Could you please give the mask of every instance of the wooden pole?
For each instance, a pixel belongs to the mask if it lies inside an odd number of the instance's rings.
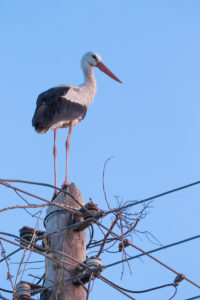
[[[60,230],[67,225],[72,225],[73,215],[65,210],[55,206],[50,206],[47,210],[46,221],[47,245],[50,249],[62,252],[72,257],[79,262],[83,262],[86,258],[86,234],[85,230],[79,231],[74,231],[70,228],[64,230]],[[48,294],[40,299],[56,300],[86,300],[86,291],[82,285],[74,285],[71,280],[74,267],[79,264],[69,258],[63,255],[53,253],[49,253],[52,257],[56,257],[65,262],[63,266],[69,270],[71,274],[65,270],[58,264],[46,258],[45,283],[45,287],[48,288]],[[57,196],[53,201],[60,204],[64,204],[69,207],[77,210],[80,209],[80,205],[73,200],[72,197],[61,192]],[[71,183],[65,190],[83,205],[84,205],[84,200],[80,192],[74,183]],[[48,236],[53,232],[59,232]],[[57,285],[56,286],[52,288],[53,285]]]

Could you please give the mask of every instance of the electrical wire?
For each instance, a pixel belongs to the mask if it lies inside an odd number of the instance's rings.
[[[198,236],[194,236],[177,242],[169,244],[165,246],[160,247],[146,252],[148,254],[160,251],[164,249],[166,249],[171,247],[176,246],[180,244],[188,242],[195,239],[200,238],[200,235],[196,235]],[[140,253],[142,254],[139,254],[135,256],[130,257],[126,259],[117,261],[113,263],[106,265],[105,268],[109,268],[109,267],[128,261],[126,260],[131,260],[147,255],[144,253]]]
[[[115,289],[119,291],[121,293],[125,295],[129,298],[133,300],[137,300],[136,299],[129,295],[118,287],[118,286],[115,285],[104,277],[103,276],[99,276],[97,277],[106,283],[111,286]]]
[[[185,300],[189,300],[198,299],[200,298],[200,294],[199,296],[197,296],[190,298],[185,299]]]
[[[180,275],[180,273],[175,270],[156,258],[139,247],[135,245],[129,241],[128,241],[130,246],[136,249],[146,255],[150,258],[158,263],[164,267],[177,275]],[[97,221],[96,220],[96,224],[100,225],[103,228],[108,231],[111,231],[110,232],[114,237],[115,235],[118,239],[122,238],[117,234],[115,233],[105,226]],[[182,277],[184,276],[184,279],[189,282],[193,285],[199,288],[200,288],[200,286],[185,276],[183,274]]]
[[[171,300],[176,296],[177,292],[178,291],[177,286],[174,286],[175,290],[173,294],[173,295],[168,299]]]
[[[14,251],[7,255],[6,254],[6,258],[5,257],[0,260],[0,263],[4,261],[7,257],[8,258],[21,250],[21,248],[18,248],[18,249]],[[1,233],[0,232],[0,234],[1,234]]]
[[[110,283],[113,283],[111,284],[126,292],[133,293],[144,293],[156,290],[167,287],[174,286],[174,283],[171,283],[158,286],[144,290],[137,291],[133,290],[130,290],[122,287],[112,282],[106,278],[102,276],[99,276],[105,279]]]
[[[133,201],[130,203],[119,208],[112,210],[108,211],[106,214],[112,213],[129,207],[144,203],[145,202],[159,198],[169,194],[172,193],[198,185],[200,184],[200,181],[195,181],[195,182],[172,189],[165,192],[154,195],[139,201]],[[28,184],[37,185],[51,188],[55,189],[56,188],[64,193],[68,195],[76,202],[78,201],[69,193],[65,191],[61,188],[56,187],[53,185],[44,183],[29,181],[18,180],[6,179],[0,179],[0,184],[4,185],[11,188],[18,190],[17,188],[9,186],[6,182],[12,182]],[[46,198],[41,200],[45,200],[46,202]],[[79,202],[78,204],[81,206],[81,205]],[[31,195],[34,196],[36,195]]]
[[[159,198],[175,192],[177,192],[181,190],[189,188],[200,184],[200,181],[197,181],[183,186],[181,186],[177,188],[172,189],[162,193],[157,194],[153,196],[151,196],[142,200],[138,201],[137,200],[133,201],[130,203],[121,207],[111,210],[106,213],[106,215],[112,213],[116,212],[120,210],[124,209],[137,205],[153,200],[157,198]]]
[[[13,293],[13,291],[4,289],[2,288],[0,288],[1,291],[9,293]]]
[[[106,268],[123,262],[132,259],[137,258],[141,256],[146,255],[165,266],[166,268],[179,275],[179,273],[174,270],[161,262],[149,254],[158,251],[183,243],[196,239],[200,237],[200,235],[198,235],[178,242],[154,249],[150,251],[146,252],[131,243],[129,244],[133,247],[142,252],[142,254],[119,261],[112,264],[107,265]],[[113,210],[106,212],[106,215],[110,213],[116,213],[116,212],[142,203],[147,202],[154,199],[162,197],[171,193],[172,193],[200,184],[200,181],[197,181],[190,184],[186,185],[167,191],[144,199],[139,201],[132,201],[132,202],[128,204]],[[19,182],[33,184],[41,185],[50,187],[54,188],[54,186],[32,182],[12,180],[0,180],[0,184],[2,184],[6,186],[11,188],[12,187],[4,183],[7,181],[14,182]],[[200,287],[199,286],[190,280],[185,277],[183,278],[188,281],[198,287]],[[200,296],[198,296],[191,298],[186,299],[189,300],[200,298]],[[96,222],[97,224],[101,226],[105,229],[108,230],[107,228],[98,222]],[[117,236],[119,236],[118,235],[111,231],[112,235]],[[154,290],[160,287],[156,287],[151,289],[150,290]],[[175,295],[177,291],[175,291],[175,293],[170,299],[175,296]],[[127,290],[123,288],[122,289],[130,292],[130,290]],[[168,285],[164,285],[163,287],[170,286]],[[76,199],[72,199],[77,203]],[[36,197],[42,200],[45,200],[38,197]],[[118,286],[116,285],[112,283],[112,285]],[[30,194],[34,197],[35,195]],[[110,281],[106,279],[108,282]],[[70,193],[69,196],[71,196]],[[174,284],[169,284],[172,285]]]

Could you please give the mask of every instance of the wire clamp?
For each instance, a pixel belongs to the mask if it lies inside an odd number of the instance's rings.
[[[118,244],[120,245],[118,246],[119,248],[119,252],[122,252],[123,248],[127,247],[131,244],[130,243],[128,239],[123,239],[123,245],[122,242]]]
[[[181,281],[185,279],[185,275],[183,274],[178,274],[175,279],[174,282],[174,286],[178,286]]]

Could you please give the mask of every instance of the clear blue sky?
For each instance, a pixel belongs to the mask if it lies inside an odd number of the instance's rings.
[[[108,166],[105,179],[110,205],[116,207],[114,195],[120,195],[123,200],[139,199],[200,179],[200,59],[200,1],[170,0],[166,1],[154,0],[64,1],[37,1],[0,1],[0,34],[1,38],[0,55],[1,109],[0,113],[1,135],[1,152],[0,161],[2,178],[14,178],[53,183],[53,158],[52,154],[53,132],[41,136],[32,129],[31,120],[34,112],[37,95],[48,88],[63,83],[81,84],[83,79],[80,63],[81,57],[85,52],[93,50],[101,55],[104,63],[124,82],[122,86],[95,69],[98,89],[95,101],[89,109],[85,120],[73,130],[70,153],[69,180],[76,183],[87,202],[90,196],[102,209],[106,209],[102,187],[102,171],[105,160],[111,156],[115,156]],[[199,234],[200,186],[154,201],[148,215],[138,226],[139,231],[149,230],[163,245]],[[175,275],[148,259],[131,262],[133,276],[130,276],[127,266],[123,281],[120,280],[121,266],[106,270],[103,275],[128,288],[143,289],[173,281]],[[199,252],[200,244],[197,240],[187,244],[157,253],[155,256],[195,281],[199,282]],[[17,210],[1,213],[1,230],[17,234],[19,228],[25,225],[34,226],[34,222],[24,211]],[[65,172],[65,141],[67,129],[58,131],[58,179],[59,185],[63,184]],[[126,299],[122,295],[96,279],[91,299]],[[198,289],[186,282],[181,282],[175,299],[180,300],[200,294]],[[136,295],[136,300],[167,299],[173,294],[173,289],[168,288],[143,295]],[[21,203],[13,192],[1,187],[0,192],[0,207]],[[147,250],[157,247],[142,236],[140,240],[136,235],[133,242]],[[28,187],[30,190],[50,199],[52,192],[45,189]],[[113,262],[121,257],[120,256],[103,256],[103,263]],[[5,287],[9,288],[9,282],[5,280],[5,274],[0,274],[0,282],[5,281]],[[133,255],[137,252],[129,249],[128,254]],[[12,249],[7,246],[5,251]]]

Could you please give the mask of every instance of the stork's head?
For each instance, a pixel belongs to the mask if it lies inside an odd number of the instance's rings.
[[[81,61],[81,65],[84,71],[85,70],[90,69],[92,67],[96,67],[98,68],[110,77],[115,80],[121,83],[123,83],[105,66],[102,62],[102,60],[99,54],[95,52],[87,52],[83,57]]]

